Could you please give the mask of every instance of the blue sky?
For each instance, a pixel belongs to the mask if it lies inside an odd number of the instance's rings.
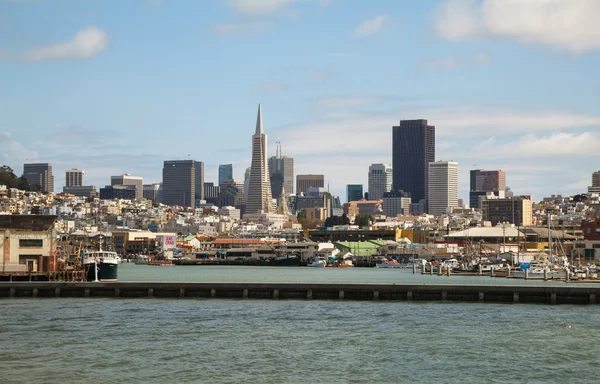
[[[332,191],[345,199],[345,184],[366,183],[370,163],[391,163],[391,127],[403,119],[424,118],[437,127],[436,159],[459,161],[461,199],[468,195],[468,171],[473,168],[502,169],[507,172],[507,184],[518,194],[532,194],[537,200],[552,193],[570,194],[584,192],[593,171],[600,169],[600,25],[595,18],[600,12],[600,0],[320,0],[86,1],[0,0],[0,161],[21,173],[24,162],[53,162],[57,191],[62,190],[65,169],[84,168],[87,184],[108,185],[111,175],[126,173],[144,177],[146,183],[161,181],[163,160],[192,158],[205,162],[206,181],[217,181],[218,163],[234,163],[234,177],[241,179],[249,163],[258,102],[262,104],[270,156],[275,154],[275,141],[281,141],[284,154],[295,158],[296,173],[324,173]]]

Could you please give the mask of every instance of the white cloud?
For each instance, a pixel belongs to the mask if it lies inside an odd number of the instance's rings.
[[[486,53],[476,53],[473,58],[473,62],[478,65],[487,65],[491,64],[492,60],[492,58],[490,54]]]
[[[366,20],[359,25],[354,32],[354,37],[365,37],[373,34],[378,32],[384,25],[388,19],[388,15],[377,15],[372,19]]]
[[[48,60],[88,59],[100,53],[105,50],[108,44],[108,34],[103,30],[96,27],[88,27],[79,31],[71,40],[37,48],[25,53],[22,58],[25,61],[36,62]]]
[[[266,31],[269,24],[265,22],[257,21],[247,21],[245,22],[239,22],[225,23],[217,24],[213,26],[213,30],[216,34],[225,36],[244,35],[254,35],[263,33]]]
[[[567,156],[581,156],[600,155],[598,151],[600,147],[600,140],[596,134],[591,132],[586,132],[578,134],[561,132],[546,136],[538,137],[537,135],[531,134],[526,135],[513,142],[505,144],[491,151],[486,151],[486,154],[491,155],[507,156],[516,155],[522,157],[544,157]]]
[[[299,0],[225,0],[225,4],[239,13],[250,16],[262,15],[274,12],[279,10]]]
[[[600,49],[600,25],[597,21],[597,17],[600,13],[600,1],[593,0],[445,0],[437,7],[434,17],[435,27],[439,35],[449,40],[476,39],[491,37],[500,37],[511,38],[523,43],[539,44],[549,46],[576,53],[582,53]]]
[[[0,132],[0,155],[4,161],[10,161],[14,164],[20,165],[26,161],[30,161],[38,158],[37,152],[30,150],[26,148],[19,142],[14,139],[10,133],[6,132]]]

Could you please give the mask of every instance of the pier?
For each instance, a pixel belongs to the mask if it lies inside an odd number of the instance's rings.
[[[579,286],[519,286],[441,285],[349,284],[274,283],[153,283],[131,282],[102,283],[40,282],[9,282],[0,284],[0,299],[19,298],[176,298],[259,299],[281,300],[286,299],[309,300],[416,301],[479,302],[502,303],[572,304],[584,305],[600,304],[600,288]]]

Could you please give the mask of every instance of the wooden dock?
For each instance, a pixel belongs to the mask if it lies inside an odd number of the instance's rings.
[[[585,286],[548,286],[438,285],[352,284],[268,283],[153,283],[131,282],[102,283],[42,282],[0,282],[0,298],[167,298],[270,299],[323,300],[404,301],[433,301],[466,302],[562,304],[600,304],[600,288]]]

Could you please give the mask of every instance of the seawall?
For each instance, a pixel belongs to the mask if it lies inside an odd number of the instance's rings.
[[[280,299],[325,300],[435,301],[468,302],[517,303],[560,304],[600,304],[600,288],[579,286],[522,286],[474,285],[406,285],[384,284],[323,284],[301,283],[163,283],[127,282],[105,283],[33,282],[18,282],[14,283],[0,283],[0,298],[110,298],[181,298]]]

